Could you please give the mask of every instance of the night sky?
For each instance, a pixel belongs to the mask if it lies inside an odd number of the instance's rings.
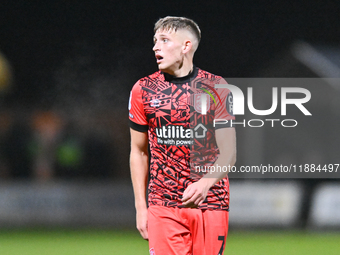
[[[292,42],[300,40],[314,43],[340,45],[340,5],[339,1],[265,1],[165,1],[106,1],[102,0],[92,1],[87,0],[79,1],[36,1],[18,0],[16,1],[0,1],[0,49],[12,65],[15,82],[7,100],[45,106],[49,106],[65,93],[83,93],[97,87],[102,90],[111,89],[111,95],[117,93],[127,94],[136,80],[157,70],[157,66],[152,49],[153,24],[160,18],[169,15],[190,17],[198,23],[202,32],[202,41],[194,60],[196,65],[213,73],[228,77],[256,77],[259,70],[280,53],[287,49]],[[67,84],[74,84],[72,90]]]

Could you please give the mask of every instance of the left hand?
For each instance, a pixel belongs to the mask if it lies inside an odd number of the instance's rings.
[[[183,194],[182,201],[184,206],[190,208],[196,208],[201,205],[204,201],[206,197],[210,187],[204,178],[203,178],[198,181],[191,184],[186,188]]]

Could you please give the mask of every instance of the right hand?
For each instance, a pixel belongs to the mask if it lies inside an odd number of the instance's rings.
[[[146,240],[148,240],[148,210],[146,207],[145,209],[141,209],[137,210],[136,217],[136,226],[142,237]]]

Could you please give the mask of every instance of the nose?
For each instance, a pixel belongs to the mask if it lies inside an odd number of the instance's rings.
[[[159,44],[160,43],[156,42],[155,43],[152,50],[155,52],[159,50]]]

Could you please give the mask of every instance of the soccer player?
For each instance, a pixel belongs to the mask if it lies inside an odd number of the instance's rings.
[[[223,254],[228,230],[229,184],[226,171],[215,171],[224,166],[232,166],[236,159],[236,139],[235,130],[229,124],[234,118],[228,108],[231,96],[230,90],[215,88],[215,84],[226,84],[222,77],[204,71],[193,64],[193,58],[200,42],[201,34],[199,27],[193,20],[182,17],[168,17],[157,20],[154,29],[154,51],[159,71],[138,81],[132,88],[129,103],[129,112],[131,139],[130,166],[135,199],[137,228],[144,239],[149,240],[150,254],[163,255],[219,255]],[[214,119],[222,120],[219,125],[214,125]],[[145,200],[148,192],[148,206]],[[150,144],[150,156],[147,150]],[[148,174],[151,178],[148,186]]]

